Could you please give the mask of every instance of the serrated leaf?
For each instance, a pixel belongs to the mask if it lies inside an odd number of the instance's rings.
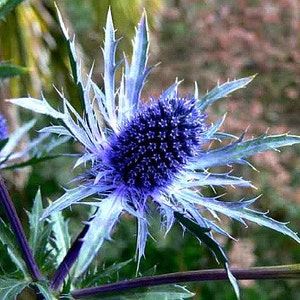
[[[0,80],[3,79],[18,76],[23,74],[29,71],[28,70],[28,69],[24,67],[15,66],[10,64],[0,64]]]
[[[231,202],[219,201],[213,198],[202,197],[197,194],[187,190],[181,190],[177,195],[195,204],[200,205],[211,211],[221,213],[244,224],[246,224],[244,220],[248,220],[262,226],[264,226],[289,236],[295,240],[296,242],[300,243],[300,239],[297,234],[288,228],[285,223],[280,222],[266,216],[266,213],[259,212],[251,209],[248,207],[252,204],[258,199],[256,198],[245,201],[237,201]]]
[[[125,74],[126,98],[129,102],[127,108],[137,109],[141,91],[145,80],[151,68],[149,69],[146,68],[148,56],[149,46],[149,41],[148,28],[146,14],[144,13],[136,30],[136,34],[133,43],[133,53],[131,61],[131,66],[126,60],[125,69]]]
[[[15,279],[4,277],[0,277],[0,299],[5,299],[10,300],[17,299],[17,297],[29,284],[29,282],[22,281]]]
[[[42,231],[43,233],[44,226],[44,222],[40,220],[43,210],[42,200],[41,195],[40,189],[39,189],[36,194],[31,212],[27,212],[28,217],[29,221],[29,243],[34,255],[39,249],[40,242],[39,244],[39,242]]]
[[[51,214],[62,210],[65,208],[70,206],[75,203],[96,193],[101,191],[98,186],[78,186],[78,187],[71,189],[67,190],[61,197],[54,202],[51,203],[44,211],[42,218],[43,219],[47,217]],[[104,187],[103,191],[106,189]]]
[[[82,240],[83,243],[81,247],[80,252],[78,259],[74,268],[74,278],[79,277],[88,267],[94,258],[97,254],[104,241],[110,239],[110,235],[113,228],[118,220],[123,208],[121,201],[114,195],[113,195],[99,202],[97,211],[91,219],[87,223],[89,227],[87,232]]]
[[[27,270],[27,268],[21,254],[17,243],[16,242],[14,235],[10,229],[4,222],[0,217],[0,240],[2,244],[7,245],[7,249],[10,257],[14,263],[17,267],[17,268],[21,270],[25,278],[29,277]]]
[[[0,19],[2,19],[12,10],[16,7],[22,2],[25,0],[0,0]]]
[[[57,253],[56,258],[57,262],[59,263],[62,261],[70,247],[70,240],[71,238],[69,234],[68,227],[68,223],[64,218],[61,212],[61,211],[52,214],[51,217],[53,233],[54,237],[53,241],[54,241]]]
[[[227,146],[214,150],[209,151],[199,156],[197,162],[193,165],[198,169],[203,169],[215,166],[225,166],[232,163],[245,163],[244,159],[253,155],[270,150],[274,150],[278,148],[291,145],[300,143],[300,136],[288,135],[287,133],[282,135],[275,135],[269,136],[265,135],[246,141],[242,141],[243,136],[238,140],[232,143]]]
[[[51,260],[52,256],[51,250],[49,248],[50,242],[50,238],[53,224],[41,219],[43,211],[42,199],[41,194],[39,189],[36,194],[31,212],[27,212],[29,223],[29,238],[28,242],[35,258],[37,264],[42,268],[47,267],[47,264],[51,264],[52,270],[55,266]]]
[[[211,105],[218,100],[225,97],[231,93],[235,91],[244,87],[252,81],[255,76],[252,76],[248,77],[242,78],[235,80],[226,82],[226,83],[219,85],[218,85],[210,91],[204,96],[199,99],[199,106],[200,110],[204,111],[207,107]]]
[[[115,106],[116,105],[115,100],[115,74],[117,65],[115,61],[115,55],[118,42],[115,38],[115,31],[113,23],[111,12],[109,8],[107,15],[105,30],[105,34],[104,47],[102,51],[103,52],[104,66],[104,75],[105,103],[105,108],[107,109],[107,113],[111,121],[115,120],[116,117],[115,112],[116,111]]]
[[[84,275],[84,279],[80,282],[80,286],[83,288],[100,285],[103,281],[105,278],[106,282],[108,278],[111,282],[111,278],[114,276],[118,276],[118,272],[132,261],[132,259],[123,262],[117,263],[115,263],[110,266],[106,268],[100,268],[97,266],[92,266],[94,267],[88,269],[87,271]]]

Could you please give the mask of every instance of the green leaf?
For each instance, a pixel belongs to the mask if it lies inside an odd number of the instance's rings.
[[[21,75],[29,71],[28,70],[28,69],[24,67],[15,66],[10,64],[0,64],[0,80],[3,79],[12,77]]]
[[[49,270],[53,271],[56,266],[56,256],[54,259],[54,254],[50,238],[53,230],[53,223],[46,220],[40,220],[43,212],[42,198],[39,188],[35,197],[33,206],[31,212],[27,212],[28,217],[29,221],[29,244],[33,252],[36,261],[39,266],[45,270]]]
[[[195,167],[198,169],[203,169],[215,166],[225,166],[232,163],[245,163],[244,158],[252,156],[252,155],[270,150],[274,150],[280,147],[287,146],[300,143],[300,136],[291,135],[285,134],[280,135],[270,135],[272,136],[263,135],[257,138],[245,141],[242,141],[244,134],[240,139],[229,145],[218,149],[209,151],[204,154],[200,156],[197,162],[195,162]]]
[[[14,235],[10,229],[4,222],[0,217],[0,240],[2,244],[7,245],[7,249],[10,257],[14,263],[17,267],[17,268],[21,270],[25,278],[29,277],[27,270],[27,268],[21,254],[17,243],[16,242]],[[0,296],[0,299],[7,299],[5,298],[1,298]]]
[[[238,299],[240,298],[239,288],[236,279],[232,274],[229,268],[227,255],[225,253],[221,245],[209,234],[210,230],[209,228],[204,228],[192,221],[187,218],[182,214],[178,212],[174,212],[175,218],[187,229],[209,248],[215,256],[218,262],[222,264],[226,272]]]
[[[248,84],[254,79],[255,75],[253,76],[242,78],[237,80],[229,81],[221,85],[218,85],[209,92],[204,96],[199,99],[199,106],[200,110],[204,111],[207,107],[211,105],[216,101],[220,99],[225,97],[231,93],[239,89],[244,87]]]
[[[0,0],[0,18],[2,19],[12,10],[16,7],[22,2],[25,0]]]
[[[59,211],[52,214],[51,213],[51,218],[53,233],[54,238],[53,239],[57,253],[56,256],[56,260],[59,264],[62,261],[70,247],[70,237],[68,229],[68,223],[64,218],[61,211]]]
[[[43,233],[44,225],[45,222],[40,220],[43,210],[42,200],[41,195],[40,189],[39,189],[36,194],[31,212],[27,212],[28,217],[29,221],[29,231],[30,229],[29,237],[29,244],[33,252],[35,255],[37,251],[42,250],[38,248],[40,248],[40,244],[41,234]]]
[[[42,299],[49,300],[56,300],[57,298],[51,292],[51,291],[46,282],[42,282],[41,281],[31,284],[34,285],[38,288],[39,292],[45,297]]]
[[[15,279],[3,277],[0,277],[0,299],[5,299],[10,300],[17,299],[17,297],[29,284],[29,282],[26,282]]]
[[[99,266],[92,266],[94,267],[88,269],[84,276],[83,280],[79,284],[82,288],[100,285],[105,281],[106,284],[107,280],[112,281],[113,276],[118,276],[118,272],[132,261],[132,259],[123,262],[117,263],[115,263],[108,267],[104,269],[104,267],[102,268],[97,267]]]

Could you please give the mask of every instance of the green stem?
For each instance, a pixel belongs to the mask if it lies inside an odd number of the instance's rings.
[[[169,284],[177,284],[185,282],[205,281],[228,280],[228,277],[226,271],[222,269],[208,269],[210,270],[193,271],[173,273],[139,278],[121,281],[116,283],[108,284],[97,287],[88,288],[72,291],[71,294],[75,299],[83,298],[89,296],[106,294],[104,293],[121,292],[136,288],[146,287]],[[232,274],[239,280],[253,280],[257,279],[261,280],[272,279],[300,279],[300,264],[296,264],[292,265],[277,266],[263,267],[256,267],[244,269],[231,269]]]

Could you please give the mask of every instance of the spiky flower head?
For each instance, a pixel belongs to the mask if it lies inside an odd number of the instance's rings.
[[[177,81],[161,94],[159,98],[141,101],[141,92],[151,68],[147,68],[148,46],[147,16],[143,16],[137,28],[133,46],[133,53],[130,64],[126,57],[120,62],[115,62],[115,54],[118,41],[115,37],[115,31],[110,12],[108,12],[103,50],[104,66],[104,87],[102,91],[91,79],[91,72],[84,81],[81,73],[80,64],[76,54],[74,40],[71,40],[60,16],[61,27],[67,40],[73,76],[77,84],[82,107],[82,115],[76,111],[64,95],[60,94],[63,105],[62,112],[53,109],[45,99],[22,98],[11,100],[16,104],[39,113],[46,114],[60,121],[63,125],[53,125],[40,131],[69,136],[83,145],[84,151],[74,166],[84,165],[85,171],[78,178],[78,186],[68,190],[45,210],[44,217],[79,202],[97,207],[96,213],[87,223],[89,227],[83,239],[83,244],[74,273],[75,278],[84,272],[98,251],[105,239],[109,239],[111,230],[118,221],[122,213],[127,212],[136,218],[138,226],[137,243],[137,261],[143,256],[148,235],[149,202],[154,203],[161,213],[163,227],[168,231],[176,220],[210,247],[219,261],[227,267],[227,258],[218,242],[214,239],[212,230],[228,236],[227,232],[211,219],[201,214],[200,207],[205,208],[218,220],[217,214],[221,213],[244,224],[248,220],[284,233],[299,242],[298,236],[284,225],[249,207],[257,198],[235,202],[226,202],[217,197],[207,197],[201,193],[201,186],[235,186],[252,187],[251,183],[241,178],[233,176],[230,171],[223,173],[213,173],[212,167],[246,163],[245,158],[263,151],[300,142],[299,137],[290,135],[264,136],[245,141],[230,134],[217,132],[225,118],[225,116],[213,125],[208,125],[206,121],[206,109],[212,104],[230,93],[247,85],[254,77],[230,81],[216,87],[204,96],[199,97],[197,84],[193,96],[186,98],[180,95]],[[214,139],[232,141],[213,150],[206,146]],[[116,84],[116,70],[123,65],[123,74],[119,84]],[[86,202],[80,201],[94,195],[94,201]],[[228,268],[229,280],[235,282]]]
[[[109,140],[109,146],[107,151],[108,163],[113,169],[115,174],[115,180],[120,181],[127,189],[150,195],[153,191],[162,189],[170,185],[189,160],[200,152],[207,127],[204,121],[204,116],[197,107],[195,99],[187,99],[177,97],[166,99],[162,98],[157,101],[153,100],[153,103],[138,111],[123,127],[120,132]]]

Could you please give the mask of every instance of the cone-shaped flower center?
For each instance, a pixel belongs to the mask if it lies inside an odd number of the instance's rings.
[[[179,98],[171,99],[160,99],[155,103],[142,110],[127,123],[121,131],[120,134],[111,141],[111,150],[109,156],[111,165],[126,186],[138,189],[147,192],[151,192],[157,188],[167,186],[174,178],[190,158],[196,155],[200,151],[201,137],[202,133],[206,130],[206,125],[204,121],[205,116],[201,114],[197,107],[194,99],[190,100]]]
[[[8,132],[5,118],[0,114],[0,141],[6,139],[8,136]]]

